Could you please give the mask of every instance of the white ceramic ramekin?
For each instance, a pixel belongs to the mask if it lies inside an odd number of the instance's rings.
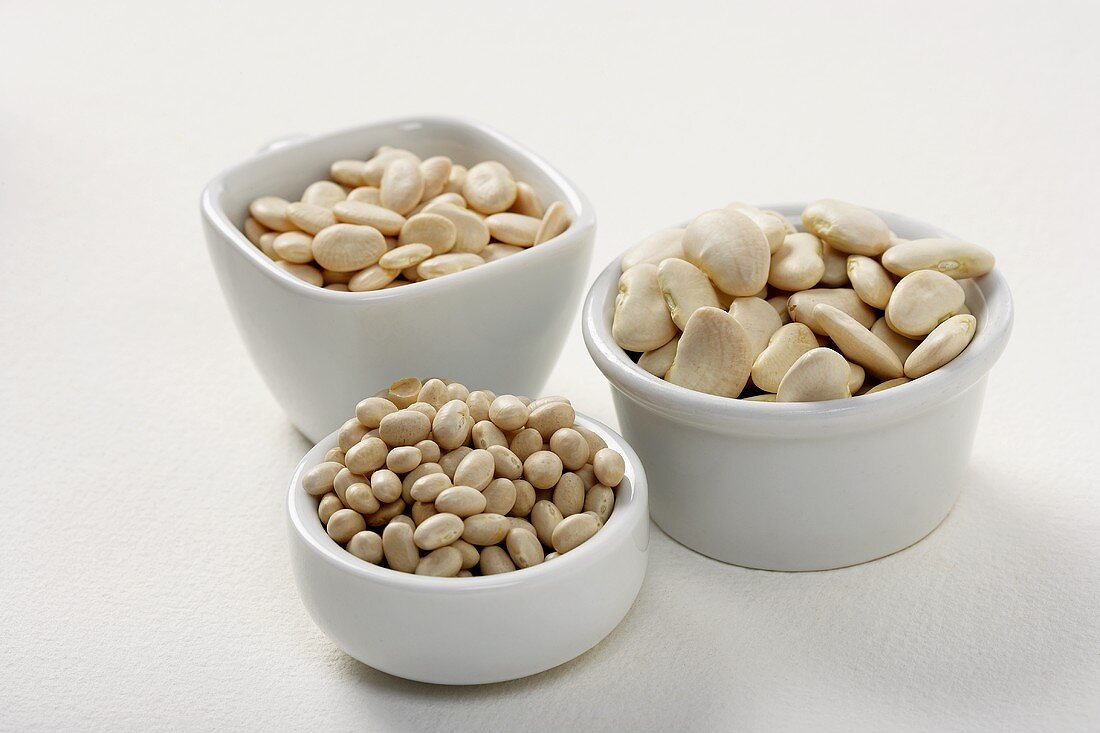
[[[203,190],[201,208],[207,244],[223,291],[254,363],[293,424],[314,442],[348,419],[348,410],[372,385],[387,384],[406,375],[443,375],[465,383],[495,384],[500,392],[538,395],[555,363],[580,300],[594,242],[595,215],[585,196],[547,163],[509,138],[479,124],[430,116],[375,123],[317,137],[281,143],[222,173]],[[404,147],[424,157],[441,153],[464,165],[494,159],[508,166],[518,179],[531,184],[546,202],[562,200],[572,211],[573,223],[563,235],[527,251],[464,272],[401,288],[359,293],[328,291],[305,283],[274,266],[240,231],[250,200],[267,193],[295,200],[308,183],[327,177],[329,164],[336,159],[362,158],[381,145]]]
[[[439,684],[479,684],[508,680],[539,673],[579,656],[607,636],[625,616],[639,592],[647,566],[649,525],[646,476],[636,454],[622,438],[602,424],[578,414],[577,423],[594,431],[625,458],[626,473],[609,520],[595,536],[576,549],[541,565],[500,575],[468,578],[431,578],[402,573],[373,565],[354,557],[330,539],[317,516],[318,499],[301,490],[302,474],[322,460],[326,451],[336,444],[336,434],[329,435],[305,456],[291,480],[287,501],[292,564],[299,593],[312,619],[339,648],[369,666],[403,678]]]
[[[651,513],[657,524],[677,541],[712,558],[751,568],[796,571],[837,568],[872,560],[907,547],[930,533],[947,515],[959,495],[981,409],[988,373],[1006,346],[1014,316],[1006,280],[996,271],[966,286],[968,306],[978,318],[978,330],[970,346],[941,370],[893,389],[859,398],[816,403],[781,404],[734,400],[695,392],[660,380],[636,366],[610,336],[621,257],[604,269],[588,293],[582,317],[583,336],[592,358],[610,382],[621,431],[642,458],[652,485]],[[888,212],[876,212],[903,238],[950,236],[936,227]],[[797,224],[804,204],[772,206]]]

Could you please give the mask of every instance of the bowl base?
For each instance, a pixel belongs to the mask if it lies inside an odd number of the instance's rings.
[[[772,567],[760,564],[755,565],[721,557],[683,541],[663,527],[657,519],[652,517],[654,524],[667,536],[679,545],[691,551],[721,563],[749,570],[769,572],[801,573],[824,572],[854,567],[878,561],[905,551],[919,544],[938,530],[947,520],[954,508],[953,504],[946,514],[929,530],[913,541],[897,549],[873,557],[844,564],[807,567]]]

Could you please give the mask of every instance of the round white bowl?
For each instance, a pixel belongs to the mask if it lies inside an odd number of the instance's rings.
[[[597,534],[575,550],[537,566],[498,575],[468,578],[435,578],[403,573],[373,565],[353,556],[329,538],[317,515],[318,500],[301,489],[302,474],[323,460],[325,452],[336,444],[335,432],[306,454],[291,480],[287,502],[292,565],[300,597],[313,620],[338,647],[365,664],[393,675],[422,682],[462,685],[506,681],[542,672],[583,654],[608,635],[625,616],[641,588],[647,565],[649,535],[646,476],[636,454],[622,438],[602,424],[578,414],[577,423],[594,431],[625,458],[626,473],[609,520]]]
[[[285,140],[219,175],[203,190],[201,210],[208,247],[224,294],[255,365],[293,424],[315,443],[346,418],[347,406],[356,402],[371,385],[387,384],[408,374],[445,375],[458,381],[491,384],[508,393],[538,395],[554,366],[580,301],[594,243],[595,215],[585,196],[547,163],[512,140],[482,125],[455,119],[428,117],[374,123],[313,138]],[[251,200],[267,193],[295,200],[308,183],[327,177],[330,162],[344,158],[362,158],[380,145],[402,146],[422,156],[443,154],[464,165],[492,159],[506,164],[519,179],[532,185],[545,201],[563,200],[574,218],[568,230],[547,243],[464,272],[395,289],[357,293],[331,291],[309,285],[274,266],[240,231]]]
[[[925,377],[881,393],[828,402],[781,404],[729,399],[688,390],[657,378],[638,367],[610,336],[621,256],[604,269],[588,293],[582,317],[583,336],[592,359],[610,382],[621,431],[643,460],[652,484],[651,515],[658,525],[678,542],[718,560],[751,568],[793,571],[830,569],[869,561],[908,547],[930,533],[946,516],[959,496],[982,405],[988,372],[1005,349],[1014,313],[1008,286],[998,270],[965,285],[968,306],[978,318],[978,331],[968,348],[951,363]],[[935,227],[900,215],[878,211],[900,238],[952,236]],[[770,206],[798,224],[803,204]]]

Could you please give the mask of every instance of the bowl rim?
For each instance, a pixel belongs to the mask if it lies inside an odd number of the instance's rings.
[[[313,299],[336,304],[349,305],[361,302],[432,294],[436,289],[456,286],[456,282],[473,284],[504,276],[512,269],[534,264],[543,258],[581,242],[596,225],[595,212],[587,196],[565,176],[543,158],[514,139],[485,124],[462,117],[437,115],[416,115],[377,120],[320,134],[293,138],[267,148],[222,170],[204,188],[200,197],[200,212],[205,222],[214,229],[248,261],[275,283],[290,291]],[[360,292],[335,291],[311,285],[275,266],[274,262],[253,245],[231,220],[219,201],[226,188],[226,179],[255,165],[259,160],[285,155],[289,151],[318,146],[334,138],[365,133],[389,127],[400,127],[408,130],[431,129],[442,132],[459,130],[479,136],[479,144],[505,150],[524,159],[562,191],[565,201],[572,209],[573,218],[566,231],[552,239],[512,256],[504,257],[479,266],[443,277],[411,284],[421,287],[402,287]],[[519,255],[525,255],[519,264],[512,261]],[[488,274],[481,271],[490,266]]]
[[[853,399],[797,403],[773,403],[735,399],[707,394],[669,383],[639,368],[612,339],[610,323],[602,314],[617,289],[622,257],[632,248],[625,249],[596,277],[582,308],[582,335],[592,360],[616,389],[654,410],[688,424],[702,424],[712,428],[794,437],[820,436],[822,428],[868,428],[925,411],[957,395],[981,379],[990,370],[1006,346],[1013,324],[1013,304],[1007,281],[997,269],[972,281],[985,302],[985,312],[972,342],[964,352],[942,368],[898,387]],[[937,226],[888,211],[870,209],[894,226],[923,228],[931,232],[923,236],[957,238]],[[776,211],[796,221],[806,202],[761,205],[760,209]]]
[[[611,447],[623,456],[626,467],[625,480],[629,480],[630,491],[625,501],[620,503],[618,493],[612,514],[599,532],[580,546],[556,558],[551,562],[500,574],[467,578],[424,576],[401,572],[369,563],[353,555],[330,538],[316,515],[316,503],[320,498],[308,495],[301,487],[302,476],[307,469],[321,462],[325,453],[337,443],[338,430],[328,435],[308,452],[298,464],[291,479],[287,495],[287,518],[293,535],[313,554],[336,569],[367,581],[412,592],[435,592],[441,590],[466,593],[508,588],[517,584],[529,584],[551,579],[557,574],[570,571],[612,543],[631,541],[630,535],[639,522],[648,523],[648,487],[644,469],[638,456],[622,437],[602,423],[576,412],[576,423],[595,432]]]

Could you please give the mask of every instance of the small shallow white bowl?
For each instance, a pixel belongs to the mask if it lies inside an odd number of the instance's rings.
[[[313,620],[338,647],[365,664],[393,675],[422,682],[462,685],[504,681],[542,672],[583,654],[608,635],[626,615],[641,587],[647,566],[649,533],[646,475],[636,454],[622,438],[600,423],[578,414],[577,423],[597,433],[626,460],[626,473],[609,520],[595,536],[576,549],[542,565],[499,575],[468,578],[432,578],[403,573],[373,565],[353,556],[329,538],[316,513],[319,500],[301,490],[301,475],[323,460],[325,453],[337,443],[334,432],[306,454],[291,480],[287,502],[292,565],[300,597]]]
[[[869,561],[908,547],[930,533],[947,515],[959,495],[983,401],[988,372],[1005,349],[1014,313],[1007,283],[997,270],[966,286],[968,306],[978,318],[978,331],[969,347],[946,367],[912,382],[874,395],[819,403],[778,404],[729,399],[696,392],[665,382],[639,368],[610,336],[621,256],[600,274],[587,296],[582,318],[583,336],[592,358],[609,381],[622,433],[642,458],[652,485],[651,514],[658,525],[681,544],[721,561],[753,568],[792,571],[831,569]],[[952,236],[933,226],[891,213],[877,211],[901,238]],[[798,224],[803,204],[770,206]]]
[[[224,294],[254,363],[293,424],[314,442],[348,418],[348,408],[373,385],[386,384],[407,375],[446,375],[462,382],[491,384],[508,393],[538,395],[555,363],[581,298],[594,243],[595,215],[585,196],[545,161],[510,139],[480,124],[448,118],[422,117],[374,123],[316,137],[280,143],[220,174],[202,192],[201,211],[209,251]],[[461,273],[395,289],[358,293],[335,292],[312,286],[279,269],[240,232],[250,201],[267,193],[295,200],[310,182],[327,178],[330,162],[345,158],[362,158],[381,145],[404,147],[422,156],[445,154],[462,165],[496,159],[510,168],[518,179],[531,184],[547,203],[560,199],[571,209],[573,223],[561,236],[529,250]]]

